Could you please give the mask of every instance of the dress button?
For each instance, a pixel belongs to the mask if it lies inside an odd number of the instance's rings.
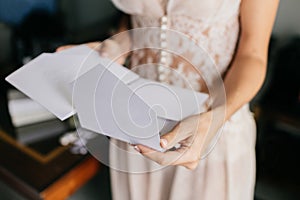
[[[162,57],[166,57],[167,56],[167,52],[165,51],[161,51],[161,55]]]
[[[160,61],[162,64],[166,64],[167,59],[165,58],[167,57],[161,57]]]
[[[167,23],[167,16],[163,16],[161,19],[162,24],[163,23]]]
[[[166,39],[166,33],[165,32],[161,32],[160,37],[163,41],[164,40]]]
[[[159,76],[162,75],[165,70],[164,68],[166,68],[162,65],[159,65],[158,68]]]
[[[162,30],[166,30],[167,29],[167,25],[166,24],[162,24],[161,27]]]
[[[167,46],[167,42],[166,41],[162,41],[161,43],[161,47],[164,48],[168,47]]]
[[[166,79],[166,75],[164,74],[159,74],[159,79],[160,81],[164,81]]]
[[[164,70],[164,66],[163,65],[159,65],[158,70],[159,72],[163,72]]]
[[[161,81],[166,81],[168,77],[169,71],[168,67],[167,52],[163,50],[161,50],[160,55],[160,64],[158,68],[158,79]],[[168,21],[167,16],[163,16],[161,19],[161,25],[160,42],[161,48],[163,49],[167,48],[167,35],[166,31],[168,27]]]

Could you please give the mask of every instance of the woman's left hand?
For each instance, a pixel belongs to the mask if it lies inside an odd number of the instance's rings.
[[[198,165],[205,146],[207,141],[208,132],[212,131],[210,128],[212,112],[211,111],[198,115],[192,116],[182,121],[170,132],[162,136],[160,142],[161,146],[165,149],[169,149],[173,148],[177,143],[181,146],[174,150],[168,150],[164,152],[159,152],[145,146],[141,145],[136,145],[135,148],[139,152],[146,157],[158,163],[158,164],[167,166],[170,165],[176,165],[183,166],[189,169],[195,169]],[[214,128],[213,130],[219,130]]]

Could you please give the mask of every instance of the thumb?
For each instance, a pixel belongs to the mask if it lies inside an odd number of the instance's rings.
[[[198,121],[193,119],[195,118],[189,118],[185,120],[184,120],[177,124],[173,130],[166,134],[165,134],[162,136],[161,137],[160,143],[162,148],[168,149],[172,148],[177,144],[183,141],[192,136],[195,132],[195,127],[198,127],[194,124]]]
[[[165,134],[161,136],[160,143],[161,147],[165,149],[169,149],[175,146],[178,141],[176,140],[178,131],[177,130],[176,128],[174,129],[168,133]]]

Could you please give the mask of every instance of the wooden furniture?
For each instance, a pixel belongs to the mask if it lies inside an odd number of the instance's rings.
[[[26,146],[19,143],[7,134],[0,130],[0,179],[20,194],[29,199],[37,199],[56,200],[65,199],[68,197],[95,175],[100,168],[100,164],[96,159],[89,155],[85,156],[70,154],[68,147],[59,146],[57,139],[48,140],[42,143]]]

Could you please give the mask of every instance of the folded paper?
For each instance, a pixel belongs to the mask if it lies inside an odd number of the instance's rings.
[[[206,94],[145,79],[124,67],[106,58],[100,57],[97,52],[83,45],[53,54],[46,53],[42,54],[7,77],[6,80],[28,96],[39,103],[60,119],[63,120],[77,113],[80,124],[83,128],[134,144],[142,144],[157,150],[162,150],[159,144],[160,134],[170,131],[178,122],[187,117],[193,115],[198,114],[204,111],[204,104],[209,96]]]

